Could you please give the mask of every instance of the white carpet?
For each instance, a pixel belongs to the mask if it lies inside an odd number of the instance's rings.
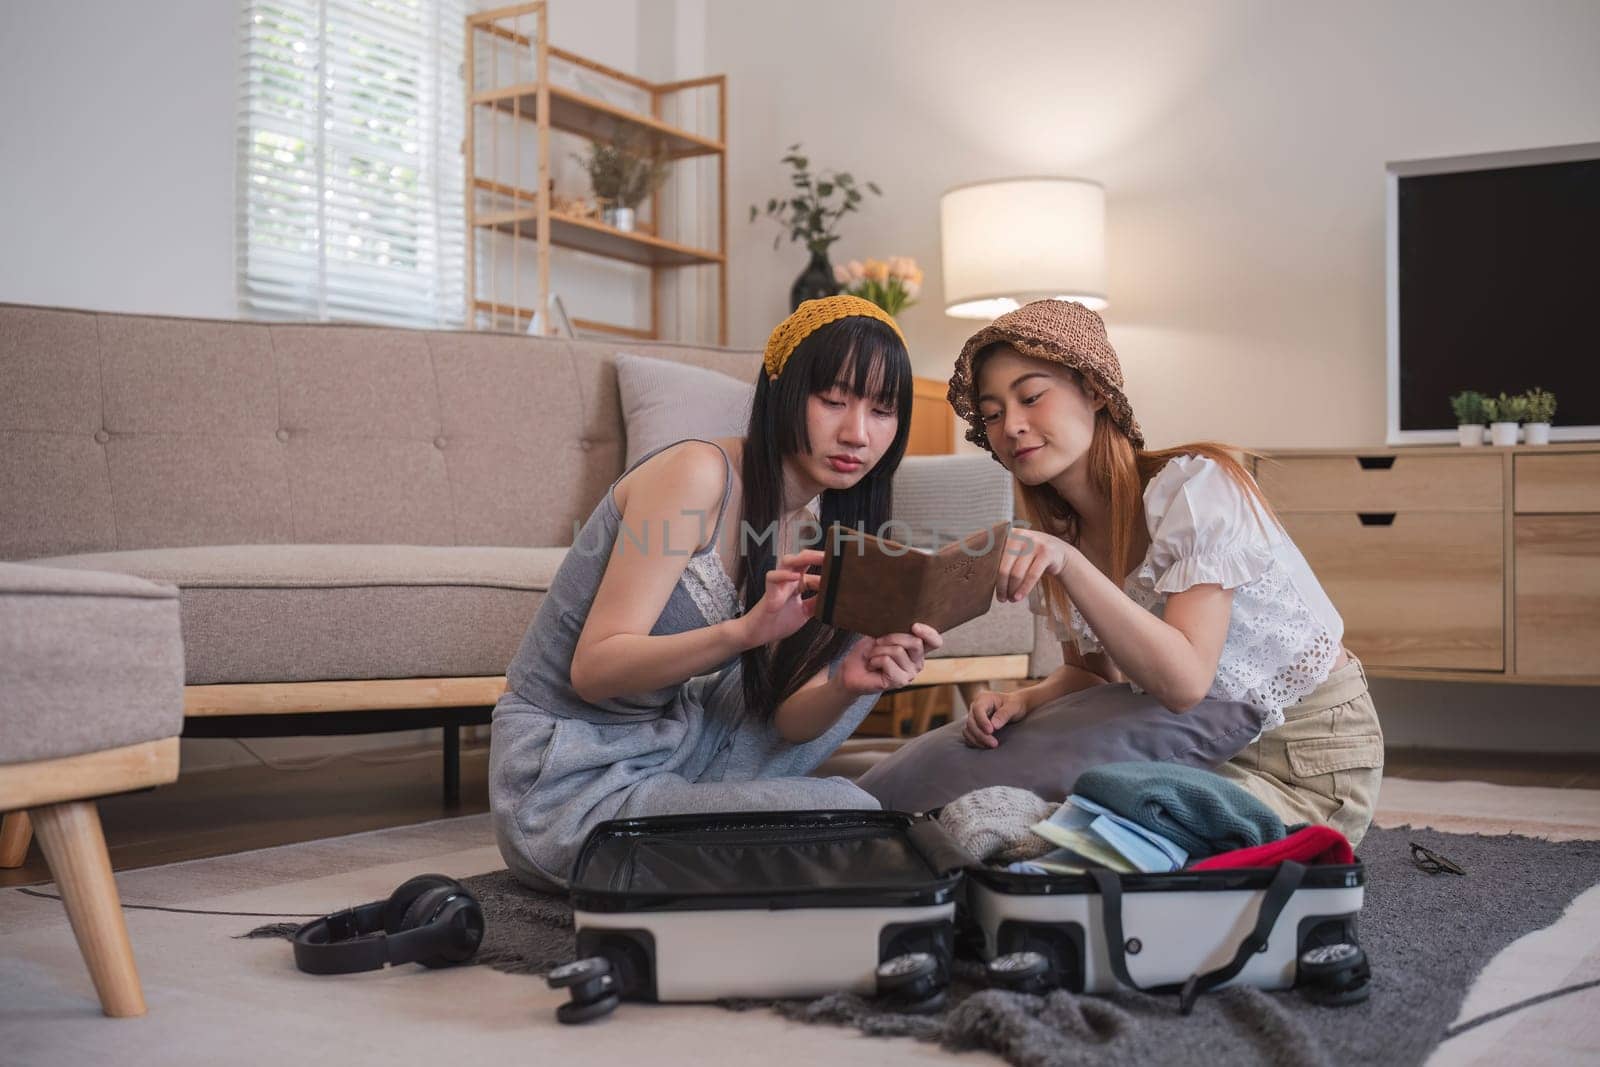
[[[627,1005],[598,1026],[566,1028],[553,1021],[561,997],[539,981],[476,967],[430,973],[414,967],[355,976],[315,978],[296,972],[284,941],[235,940],[233,936],[265,919],[128,910],[127,919],[150,1011],[142,1020],[103,1018],[59,903],[0,889],[0,1063],[158,1065],[294,1062],[300,1064],[493,1063],[748,1064],[759,1058],[772,1063],[886,1064],[952,1061],[993,1064],[1000,1060],[983,1053],[956,1055],[910,1041],[867,1038],[848,1030],[788,1023],[766,1012],[732,1013],[715,1007]],[[383,896],[411,874],[434,870],[461,877],[501,868],[486,815],[463,818],[119,874],[124,902],[231,911],[320,913]],[[1550,836],[1600,837],[1600,792],[1391,780],[1384,783],[1380,823],[1430,825],[1456,832],[1547,832]],[[1600,976],[1600,888],[1583,895],[1555,927],[1525,937],[1498,956],[1467,998],[1463,1020],[1559,986]],[[1600,1047],[1599,989],[1555,1000],[1476,1028],[1440,1046],[1433,1064],[1582,1063]]]

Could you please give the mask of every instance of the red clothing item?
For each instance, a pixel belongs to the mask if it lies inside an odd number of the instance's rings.
[[[1310,825],[1275,842],[1214,855],[1187,868],[1193,870],[1274,867],[1285,861],[1295,861],[1309,865],[1326,865],[1349,864],[1354,862],[1353,851],[1343,834],[1328,826]]]

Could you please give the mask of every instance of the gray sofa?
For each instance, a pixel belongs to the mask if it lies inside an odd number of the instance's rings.
[[[178,587],[185,658],[186,733],[366,731],[481,721],[500,690],[503,672],[579,524],[622,468],[625,434],[613,359],[617,350],[697,365],[750,381],[760,361],[754,352],[627,342],[611,343],[339,325],[212,321],[0,305],[0,559],[138,576]],[[986,456],[909,457],[896,480],[896,517],[918,530],[957,535],[1011,515],[1010,481]],[[951,633],[929,682],[1024,677],[1036,645],[1034,621],[1022,605],[1006,605]]]

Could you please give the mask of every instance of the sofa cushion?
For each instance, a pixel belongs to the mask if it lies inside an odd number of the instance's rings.
[[[945,644],[935,655],[939,658],[1011,655],[1028,653],[1032,643],[1034,617],[1025,603],[993,604],[985,615],[956,627],[944,634]]]
[[[393,678],[490,676],[504,673],[567,550],[560,548],[353,545],[243,545],[96,553],[30,561],[41,566],[134,575],[179,587],[188,685]],[[951,631],[940,657],[994,655],[1026,651],[1033,618],[1025,605],[996,605],[989,614]]]
[[[626,439],[625,468],[630,468],[655,448],[685,439],[742,436],[747,428],[755,390],[753,383],[695,366],[618,352],[615,361]]]
[[[183,649],[179,626],[178,590],[129,576],[22,564],[0,563],[0,764],[61,758],[178,736],[182,726]]]
[[[487,676],[503,674],[567,549],[368,545],[243,545],[98,553],[35,561],[52,567],[119,572],[170,583],[179,588],[188,685],[390,678]]]

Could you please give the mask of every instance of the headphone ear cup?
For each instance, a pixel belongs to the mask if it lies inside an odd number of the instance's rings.
[[[412,902],[403,915],[398,933],[416,929],[426,924],[440,908],[457,890],[448,886],[436,886],[426,890]]]
[[[430,890],[438,888],[460,888],[459,883],[449,877],[438,874],[423,874],[412,878],[401,884],[390,896],[384,907],[384,931],[393,935],[407,928],[405,921],[414,904]]]
[[[431,955],[416,960],[428,968],[440,968],[463,962],[475,954],[483,936],[484,926],[481,906],[468,890],[456,883],[429,888],[410,905],[402,919],[400,933],[428,926],[442,932],[442,947]]]
[[[446,903],[435,920],[447,930],[449,935],[446,947],[434,955],[418,961],[430,968],[445,967],[465,962],[475,955],[481,943],[485,928],[483,914],[479,902],[463,889],[460,894]]]

